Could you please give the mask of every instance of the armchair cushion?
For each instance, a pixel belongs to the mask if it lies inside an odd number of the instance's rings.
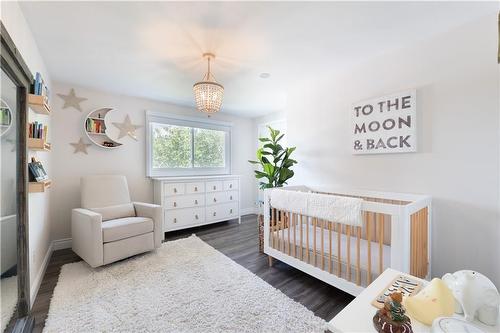
[[[135,209],[133,203],[126,203],[122,204],[104,207],[98,208],[91,208],[91,210],[102,215],[102,221],[106,221],[110,220],[136,216]]]
[[[153,221],[151,218],[143,217],[127,217],[107,221],[102,223],[102,229],[103,239],[104,243],[111,242],[152,232],[154,229],[153,225]]]
[[[134,205],[137,216],[141,216],[151,218],[154,223],[154,248],[160,248],[163,237],[162,224],[163,226],[163,211],[161,206],[153,204],[137,202],[134,202]]]

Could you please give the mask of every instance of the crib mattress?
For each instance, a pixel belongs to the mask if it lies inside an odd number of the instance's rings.
[[[368,267],[368,244],[370,244],[371,250],[371,272],[378,271],[379,262],[380,244],[374,241],[368,242],[367,240],[360,238],[360,267],[366,271]],[[351,234],[350,239],[350,262],[351,266],[356,266],[357,244],[357,238]],[[390,246],[382,244],[383,269],[390,268],[391,250]],[[341,262],[347,265],[347,235],[341,233],[341,250]],[[332,255],[337,261],[338,253],[338,234],[332,230]],[[321,228],[316,226],[316,254],[321,256]],[[323,243],[325,256],[328,257],[329,253],[329,230],[323,230],[324,236]],[[309,247],[310,251],[314,251],[314,227],[309,224]],[[279,231],[279,239],[284,239],[286,244],[288,241],[288,228],[273,232],[276,238]],[[307,248],[306,230],[308,226],[303,224],[302,248]],[[300,247],[300,225],[295,226],[296,238],[296,245]],[[294,235],[292,226],[290,230],[290,245],[293,250]],[[270,241],[270,246],[272,245],[272,241]]]

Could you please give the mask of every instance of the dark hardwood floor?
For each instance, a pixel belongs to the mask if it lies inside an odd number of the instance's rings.
[[[300,303],[312,311],[318,316],[328,321],[347,305],[354,297],[281,262],[274,260],[273,267],[269,267],[267,256],[258,252],[258,229],[255,215],[243,216],[241,226],[236,220],[190,229],[167,233],[167,241],[188,237],[193,233],[212,246],[252,272],[291,298]],[[65,264],[81,260],[71,249],[57,251],[53,253],[32,310],[36,322],[34,332],[42,332],[48,312],[51,298],[57,282],[61,266]]]

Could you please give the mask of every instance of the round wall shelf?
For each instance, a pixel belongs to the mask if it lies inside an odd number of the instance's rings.
[[[13,121],[12,113],[11,109],[7,103],[2,99],[0,99],[0,137],[7,133],[10,129],[12,127]]]
[[[85,133],[91,142],[98,146],[102,148],[109,149],[113,149],[121,146],[122,144],[110,138],[107,134],[108,121],[106,120],[106,116],[116,109],[109,107],[105,107],[92,110],[86,117],[83,124]]]

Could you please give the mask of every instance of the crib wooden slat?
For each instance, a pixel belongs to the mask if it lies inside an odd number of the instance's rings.
[[[417,227],[416,218],[415,214],[411,214],[410,217],[411,242],[411,249],[410,270],[410,274],[412,274],[418,277],[418,273],[416,269],[416,261],[417,253],[416,255],[417,249],[416,245],[417,243],[417,231],[418,231]]]
[[[328,222],[329,238],[329,261],[328,259],[329,265],[329,270],[328,268],[329,273],[332,273],[332,222]]]
[[[300,216],[300,255],[299,257],[302,262],[303,260],[303,217],[302,215],[298,215]]]
[[[422,270],[423,264],[423,232],[424,230],[422,226],[423,226],[423,222],[424,222],[422,218],[423,214],[423,209],[417,212],[417,217],[418,239],[418,256],[417,260],[418,266],[417,268],[418,276],[422,276],[423,272],[423,268]]]
[[[293,233],[293,255],[296,259],[297,255],[296,253],[297,249],[297,244],[296,239],[297,241],[296,232],[296,218],[297,218],[296,214],[292,214]]]
[[[276,242],[277,240],[276,249],[279,250],[280,250],[280,220],[279,211],[280,210],[276,209]]]
[[[377,230],[379,233],[379,275],[383,273],[383,251],[384,231],[384,215],[379,213],[377,213],[377,219],[378,221],[377,226]]]
[[[359,227],[356,227],[357,231],[356,251],[356,284],[359,285],[361,284],[361,273],[360,268],[361,270],[360,263],[360,245],[361,231],[361,227],[357,226]]]
[[[314,266],[316,266],[317,257],[316,254],[316,235],[317,219],[315,218],[313,218],[313,258],[314,256],[313,261]]]
[[[288,233],[287,242],[287,250],[289,256],[290,254],[290,240],[291,242],[290,235],[290,230],[291,224],[290,220],[291,216],[291,212],[289,212],[286,216],[288,219],[287,223],[288,221],[286,228],[287,226],[287,235]]]
[[[309,217],[306,216],[306,253],[307,263],[310,264],[310,256],[309,251],[310,253],[309,240]]]
[[[416,267],[416,274],[420,276],[420,272],[418,263],[418,259],[421,253],[420,248],[420,238],[421,240],[420,234],[420,230],[419,225],[420,219],[419,212],[416,212],[415,217],[416,237],[416,250],[417,248],[415,261]]]
[[[347,262],[346,277],[347,281],[351,281],[351,263],[350,256],[351,258],[350,251],[350,245],[351,231],[351,227],[352,226],[348,225],[346,227],[346,237],[347,239],[346,244]]]
[[[341,240],[342,228],[342,224],[338,223],[337,224],[337,276],[341,277]]]
[[[276,248],[276,208],[272,208],[271,211],[271,219],[272,217],[271,227],[273,243],[273,248]]]
[[[320,220],[321,226],[321,238],[320,236],[321,242],[321,257],[320,261],[321,265],[321,269],[324,270],[324,220]]]
[[[281,240],[282,248],[281,250],[284,254],[285,252],[285,213],[284,211],[280,211],[281,226],[282,236],[282,242]]]
[[[423,211],[423,225],[424,231],[423,244],[422,248],[423,250],[423,269],[422,278],[425,278],[428,274],[428,267],[429,263],[428,262],[429,258],[428,253],[428,249],[429,245],[428,242],[429,224],[428,207],[425,207]]]
[[[371,229],[372,213],[368,212],[367,213],[367,217],[366,221],[367,225],[366,227],[367,231],[367,284],[369,285],[371,282]]]

